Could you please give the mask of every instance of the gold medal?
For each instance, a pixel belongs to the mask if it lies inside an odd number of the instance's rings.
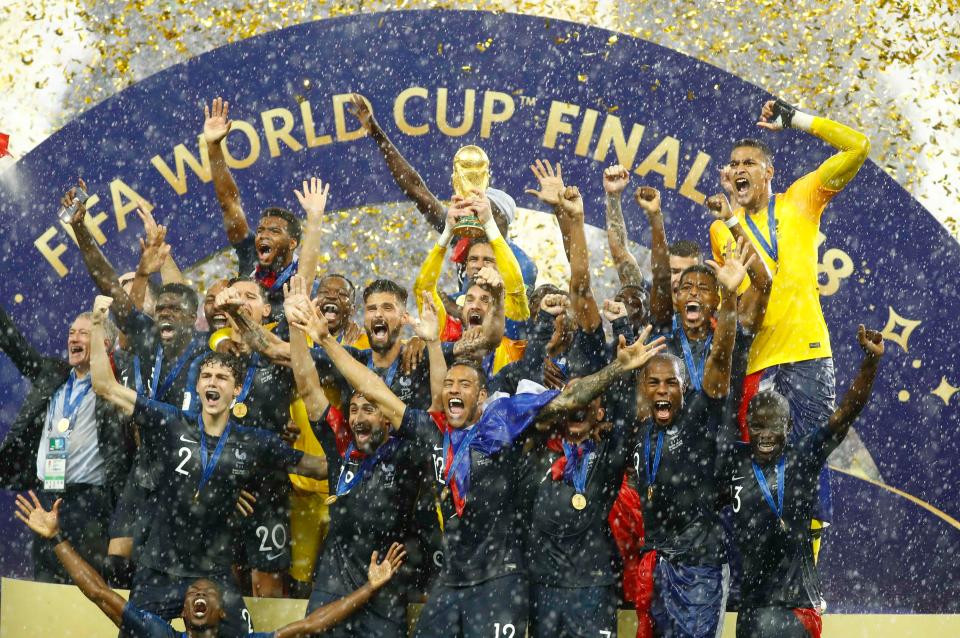
[[[788,527],[784,520],[780,517],[779,522],[781,527],[784,532],[788,532]]]
[[[325,499],[325,503],[329,506],[336,502],[339,498],[335,495],[330,495]]]
[[[582,493],[578,493],[573,496],[571,501],[573,508],[579,511],[585,509],[587,503],[587,499]]]
[[[233,415],[238,418],[244,418],[248,413],[248,409],[245,403],[239,402],[233,406],[232,411]]]
[[[442,491],[441,490],[440,500],[443,501],[447,499],[449,495],[450,491],[448,487],[444,487]]]
[[[652,485],[648,486],[647,494],[647,498],[648,502],[653,500],[654,491],[654,487],[655,486]]]
[[[198,488],[198,490],[195,493],[193,498],[194,502],[198,502],[200,493]]]
[[[64,433],[69,429],[70,425],[70,419],[64,417],[59,420],[57,424],[57,428],[59,432]]]

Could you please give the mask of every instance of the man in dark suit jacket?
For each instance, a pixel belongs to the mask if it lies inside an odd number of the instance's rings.
[[[0,445],[0,487],[13,490],[35,489],[43,503],[49,508],[58,497],[63,499],[61,516],[72,523],[64,529],[81,555],[98,569],[102,568],[108,537],[107,529],[116,496],[123,486],[129,467],[129,439],[121,427],[117,412],[108,402],[98,400],[89,388],[90,324],[89,312],[79,315],[71,325],[67,341],[68,359],[42,356],[23,336],[4,309],[0,306],[0,348],[31,383],[31,387],[10,430]],[[70,583],[69,579],[47,543],[34,543],[33,554],[35,579],[48,582]],[[65,469],[58,469],[57,458],[66,456]],[[115,327],[107,336],[110,341],[116,337]]]

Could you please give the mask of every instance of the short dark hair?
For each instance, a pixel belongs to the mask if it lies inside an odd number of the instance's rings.
[[[771,165],[773,162],[773,153],[769,146],[761,140],[754,138],[742,138],[735,142],[732,148],[733,149],[744,147],[756,148],[760,151]]]
[[[716,272],[711,268],[707,266],[698,264],[689,267],[683,270],[677,283],[682,283],[685,277],[686,277],[690,274],[694,274],[698,273],[707,275],[712,278],[716,287],[719,287],[719,282]]]
[[[266,289],[261,282],[251,277],[245,276],[239,276],[228,279],[227,283],[227,288],[231,287],[237,283],[251,283],[255,285],[261,298],[264,303],[269,303]]]
[[[568,295],[569,293],[553,284],[546,283],[537,287],[530,292],[528,296],[528,304],[531,316],[531,320],[534,320],[539,312],[541,303],[545,297],[550,294],[559,294]]]
[[[768,410],[773,413],[779,413],[785,415],[789,424],[790,414],[790,410],[789,403],[783,395],[772,389],[766,389],[758,392],[749,402],[747,413],[747,422],[751,421],[751,416],[762,410]]]
[[[245,367],[239,358],[231,354],[220,352],[211,352],[202,359],[198,367],[198,372],[210,365],[220,365],[229,369],[234,377],[235,385],[241,385],[245,372]]]
[[[340,273],[326,273],[318,279],[316,289],[318,291],[325,281],[334,278],[338,278],[344,280],[349,288],[351,301],[353,302],[356,297],[356,286],[348,277]]]
[[[186,284],[178,283],[166,283],[159,288],[156,296],[167,293],[177,295],[186,301],[190,310],[189,314],[196,314],[199,307],[199,298],[195,290]]]
[[[364,288],[362,297],[365,304],[370,295],[377,293],[389,293],[395,295],[402,306],[406,306],[408,295],[407,290],[392,280],[386,279],[377,279]]]
[[[458,366],[467,367],[475,371],[478,378],[478,385],[480,390],[487,390],[488,386],[488,381],[487,374],[477,362],[468,358],[458,358],[448,366],[448,370]]]
[[[287,233],[300,244],[302,234],[302,229],[300,219],[290,211],[279,207],[268,207],[262,213],[261,218],[266,217],[275,217],[283,219],[287,222]]]
[[[670,256],[685,257],[695,257],[698,261],[702,261],[702,252],[699,244],[690,240],[679,240],[669,245],[668,252]]]
[[[665,361],[669,363],[677,369],[678,375],[685,388],[689,387],[689,380],[687,376],[686,368],[682,360],[677,356],[671,353],[661,351],[651,357],[643,368],[642,378],[646,378],[648,370],[650,369],[651,364],[657,361]]]
[[[489,244],[490,242],[488,238],[484,236],[480,236],[469,239],[466,251],[463,254],[465,260],[474,246],[480,244]]]

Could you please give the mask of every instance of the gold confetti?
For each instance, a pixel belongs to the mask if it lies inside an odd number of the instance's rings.
[[[578,78],[579,81],[583,83],[587,82],[588,78],[588,74],[578,74],[577,78]]]

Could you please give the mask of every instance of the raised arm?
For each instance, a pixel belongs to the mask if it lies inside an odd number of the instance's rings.
[[[664,225],[659,191],[651,187],[644,186],[637,189],[635,193],[635,201],[646,214],[651,227],[651,252],[652,286],[650,299],[651,315],[654,325],[664,325],[670,323],[674,312],[668,246]]]
[[[555,209],[562,233],[568,237],[569,252],[567,256],[570,264],[571,273],[570,284],[570,300],[577,322],[581,329],[588,333],[593,333],[601,326],[601,319],[599,309],[593,294],[589,269],[589,255],[585,233],[583,200],[577,187],[569,186],[559,193],[558,203]]]
[[[868,330],[861,324],[858,328],[857,338],[865,355],[858,374],[840,403],[837,409],[828,420],[827,426],[837,439],[841,439],[845,437],[850,427],[865,406],[871,394],[872,388],[885,348],[882,334],[873,330]]]
[[[322,347],[333,364],[352,387],[363,394],[371,402],[378,406],[394,428],[399,428],[406,407],[404,403],[398,399],[380,377],[366,366],[355,359],[329,332],[326,320],[322,315],[318,315],[311,303],[311,312],[306,316],[287,317],[291,325],[304,331],[317,344]]]
[[[306,222],[303,233],[303,240],[300,253],[298,271],[306,278],[307,292],[313,290],[313,283],[316,276],[320,252],[319,248],[322,235],[323,220],[329,189],[329,183],[323,184],[319,178],[314,177],[307,181],[303,181],[303,191],[294,191],[297,198],[306,213]]]
[[[308,417],[313,422],[319,421],[329,406],[329,402],[321,386],[319,375],[309,351],[305,333],[299,328],[291,326],[290,339],[291,366],[299,394],[305,405]],[[312,306],[307,293],[308,287],[303,277],[299,274],[292,276],[284,288],[285,299],[284,310],[287,317],[294,315],[308,323],[311,313]]]
[[[222,210],[225,231],[230,244],[237,244],[247,237],[250,231],[242,206],[238,188],[228,168],[223,151],[222,144],[230,129],[232,123],[228,116],[229,103],[217,96],[211,106],[204,105],[205,120],[203,134],[207,146],[212,178],[216,196]]]
[[[715,399],[723,398],[729,394],[733,349],[736,341],[737,321],[737,289],[744,278],[751,261],[758,258],[752,252],[748,256],[742,252],[743,239],[735,245],[731,242],[726,249],[727,257],[722,267],[711,260],[706,263],[715,270],[722,294],[712,345],[705,365],[702,387],[704,394]]]
[[[413,201],[428,223],[438,232],[442,232],[446,215],[446,208],[430,190],[420,175],[406,160],[389,139],[374,117],[370,106],[366,99],[358,94],[354,94],[349,110],[359,121],[366,132],[377,144],[386,161],[389,170],[395,182],[406,196]]]
[[[280,628],[274,634],[275,638],[299,638],[324,632],[342,622],[368,602],[377,591],[390,580],[402,564],[406,554],[403,545],[393,542],[382,563],[378,561],[378,552],[373,552],[368,570],[368,581],[352,593],[317,609],[305,618]]]
[[[59,514],[63,499],[57,499],[49,512],[44,509],[33,491],[29,491],[29,500],[23,495],[16,495],[16,509],[14,515],[40,537],[34,542],[46,542],[54,544],[54,553],[73,582],[90,601],[97,605],[100,609],[115,625],[120,626],[126,600],[112,590],[97,570],[84,560],[71,544],[60,535]]]
[[[428,293],[424,293],[420,309],[419,318],[413,325],[415,334],[425,342],[428,355],[430,376],[431,402],[430,411],[440,411],[442,407],[442,390],[447,371],[446,359],[442,350],[440,339],[440,326],[436,309],[432,298]]]
[[[430,293],[438,314],[438,320],[441,327],[446,324],[447,314],[444,305],[437,288],[448,245],[453,237],[453,229],[460,217],[471,213],[467,210],[471,201],[454,195],[451,206],[446,212],[446,221],[442,231],[435,244],[426,257],[415,280],[413,288],[413,294],[420,311],[424,293]]]
[[[754,334],[761,327],[772,286],[772,277],[764,261],[756,254],[756,250],[744,232],[738,218],[733,214],[726,194],[720,193],[707,199],[706,205],[716,219],[720,220],[729,229],[738,245],[742,247],[744,255],[756,255],[755,259],[750,260],[747,271],[749,286],[740,297],[738,304],[739,321],[747,332]],[[721,173],[721,180],[725,179],[725,173]],[[726,257],[722,256],[721,262],[725,261]]]
[[[810,133],[841,151],[826,160],[817,168],[816,173],[821,183],[828,190],[839,191],[855,176],[867,158],[870,148],[870,141],[865,135],[849,127],[826,118],[814,116],[801,111],[781,100],[768,101],[763,105],[758,126],[775,131],[785,128],[794,128]]]
[[[141,255],[131,287],[130,296],[135,307],[139,310],[143,310],[150,275],[161,270],[163,263],[168,260],[170,253],[170,246],[165,242],[165,238],[167,230],[165,226],[157,224],[151,213],[141,204],[137,212],[144,226],[145,236],[139,240],[141,251]]]
[[[134,309],[134,303],[120,285],[116,271],[103,254],[85,224],[86,208],[83,202],[78,201],[77,210],[69,222],[85,265],[95,284],[102,294],[113,298],[113,305],[111,309],[116,317],[119,325],[124,325],[128,316]],[[61,202],[64,207],[72,207],[76,190],[72,189],[66,193]],[[87,191],[84,181],[79,179],[80,188]]]
[[[113,300],[109,297],[103,296],[97,296],[94,301],[90,342],[90,368],[92,387],[97,396],[106,400],[114,405],[123,413],[128,416],[133,414],[137,398],[137,392],[119,383],[114,375],[106,349],[104,325]]]
[[[643,288],[644,282],[643,277],[637,261],[633,254],[629,251],[627,230],[622,211],[622,194],[629,183],[629,172],[622,166],[618,164],[607,168],[603,175],[603,184],[606,195],[606,222],[608,241],[611,252],[611,256],[616,266],[621,287],[629,285]]]
[[[227,288],[216,295],[215,306],[230,316],[239,331],[240,337],[249,348],[260,353],[274,364],[286,366],[290,366],[290,344],[268,330],[257,320],[248,315],[239,292],[233,288]]]
[[[665,337],[660,337],[649,343],[643,343],[649,337],[652,327],[647,325],[640,337],[633,345],[626,345],[625,338],[621,336],[616,359],[598,372],[570,383],[539,413],[538,420],[543,421],[558,417],[567,412],[583,408],[599,395],[616,380],[628,372],[641,368],[656,354],[665,348]]]
[[[0,305],[0,348],[11,360],[22,375],[32,381],[36,379],[42,370],[43,357],[36,351],[19,330],[4,308]]]
[[[504,315],[514,321],[524,321],[530,318],[530,314],[525,285],[519,263],[514,253],[502,236],[493,214],[492,207],[489,200],[485,194],[474,191],[472,203],[470,207],[483,225],[486,235],[491,247],[505,294]]]

